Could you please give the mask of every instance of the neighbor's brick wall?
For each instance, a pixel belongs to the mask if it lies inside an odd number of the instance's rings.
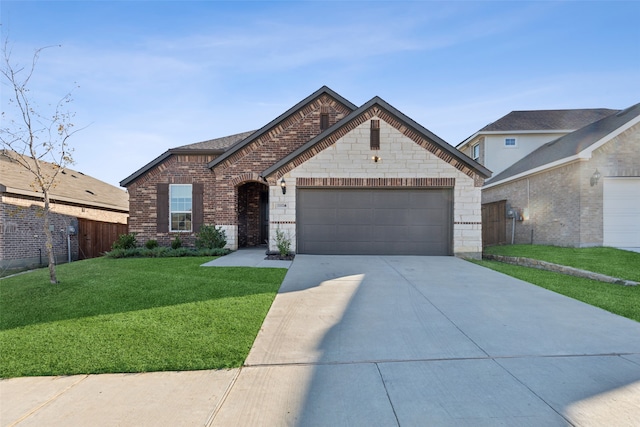
[[[516,222],[515,244],[543,244],[574,247],[581,247],[603,245],[603,181],[604,177],[640,176],[640,125],[636,125],[621,134],[594,151],[591,159],[573,162],[532,176],[482,190],[482,204],[505,199],[511,206],[523,209],[525,220],[521,222]],[[590,178],[597,168],[602,176],[599,183],[592,187],[590,183]],[[507,220],[507,241],[511,242],[511,221]]]
[[[270,250],[275,250],[275,230],[279,228],[290,236],[295,251],[296,209],[296,180],[307,178],[369,178],[404,179],[414,185],[420,178],[433,178],[433,180],[424,180],[424,185],[439,185],[437,178],[451,178],[454,183],[454,201],[453,250],[456,255],[467,255],[478,256],[481,252],[481,226],[480,187],[475,184],[474,179],[417,144],[379,116],[372,116],[380,120],[380,132],[381,148],[375,153],[383,159],[376,164],[372,159],[373,153],[369,146],[370,122],[366,120],[334,143],[284,175],[287,185],[287,194],[283,195],[278,185],[279,177],[273,181],[270,190],[271,221],[270,226]]]
[[[579,246],[579,231],[580,227],[579,216],[580,209],[579,180],[579,166],[576,162],[552,170],[545,173],[517,180],[507,184],[482,190],[482,203],[488,203],[504,199],[513,208],[518,208],[523,214],[524,221],[515,221],[515,236],[512,240],[516,244],[540,244],[566,246]],[[508,219],[506,225],[506,232],[507,242],[511,243],[513,224],[512,219]]]
[[[36,200],[23,199],[9,196],[2,196],[0,204],[0,268],[16,268],[28,266],[47,265],[47,260],[44,230],[44,220],[42,212],[43,203]],[[68,261],[67,228],[70,224],[77,229],[77,221],[76,217],[58,213],[64,211],[65,207],[54,203],[51,207],[50,223],[53,227],[53,247],[57,262],[64,262]],[[71,244],[71,260],[78,260],[78,243],[77,236],[70,236]],[[71,211],[73,207],[66,207]]]
[[[581,246],[587,246],[602,245],[604,240],[603,229],[603,193],[605,177],[640,177],[640,124],[636,124],[594,151],[590,160],[581,164],[581,176],[580,180],[581,190],[581,202],[580,219],[581,223],[580,236]],[[597,185],[591,187],[590,178],[597,168],[602,176]]]

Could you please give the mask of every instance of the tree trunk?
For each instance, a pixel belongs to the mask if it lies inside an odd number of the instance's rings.
[[[50,207],[49,196],[48,191],[44,191],[44,210],[43,214],[44,220],[44,230],[46,238],[46,250],[48,258],[48,265],[50,277],[50,284],[58,284],[56,273],[55,256],[53,244],[53,238],[52,233],[50,229]]]

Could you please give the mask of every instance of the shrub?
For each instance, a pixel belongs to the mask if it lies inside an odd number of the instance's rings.
[[[201,249],[206,249],[223,248],[227,243],[226,237],[226,233],[221,227],[217,227],[214,225],[202,225],[195,241],[196,248]]]
[[[174,250],[179,248],[182,247],[182,241],[179,236],[176,236],[174,240],[171,243],[171,248],[174,249]]]
[[[119,235],[116,241],[112,244],[112,249],[131,249],[136,248],[137,244],[137,239],[136,241],[135,233],[130,233],[124,234]]]
[[[145,247],[148,249],[153,249],[159,246],[157,240],[149,240],[145,243]]]
[[[105,256],[111,258],[120,258],[143,257],[155,258],[168,257],[180,257],[203,256],[222,256],[226,255],[230,252],[228,249],[220,248],[207,248],[203,249],[181,248],[174,249],[166,247],[161,247],[159,246],[153,249],[141,248],[119,249],[114,249],[106,253]]]
[[[291,246],[291,241],[289,237],[285,233],[278,228],[276,231],[276,245],[281,256],[285,256],[289,254]]]

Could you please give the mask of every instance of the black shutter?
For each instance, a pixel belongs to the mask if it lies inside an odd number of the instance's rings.
[[[169,230],[169,184],[157,184],[157,233],[167,233]]]
[[[379,150],[380,148],[380,120],[371,120],[370,139],[370,149],[373,150]]]
[[[192,220],[193,228],[193,232],[199,232],[200,228],[203,224],[204,217],[203,212],[203,199],[204,185],[201,183],[193,183],[192,186],[192,212],[193,216]]]

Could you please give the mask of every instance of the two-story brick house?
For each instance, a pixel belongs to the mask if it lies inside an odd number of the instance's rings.
[[[201,224],[215,224],[225,230],[230,249],[269,243],[269,250],[275,250],[275,234],[278,229],[291,239],[292,249],[298,253],[321,254],[408,254],[481,256],[480,188],[490,172],[378,97],[359,107],[324,86],[258,130],[171,149],[122,181],[121,185],[127,187],[130,199],[130,231],[137,233],[139,240],[155,239],[165,245],[176,236],[191,245]]]
[[[640,103],[623,110],[594,109],[590,110],[552,110],[521,112],[513,112],[478,132],[457,146],[471,154],[475,147],[481,164],[498,169],[482,188],[484,244],[517,243],[580,247],[593,246],[610,246],[640,250],[640,222],[637,217],[640,210]],[[586,122],[583,126],[570,132],[561,128],[569,128]],[[517,145],[505,148],[507,141]]]

